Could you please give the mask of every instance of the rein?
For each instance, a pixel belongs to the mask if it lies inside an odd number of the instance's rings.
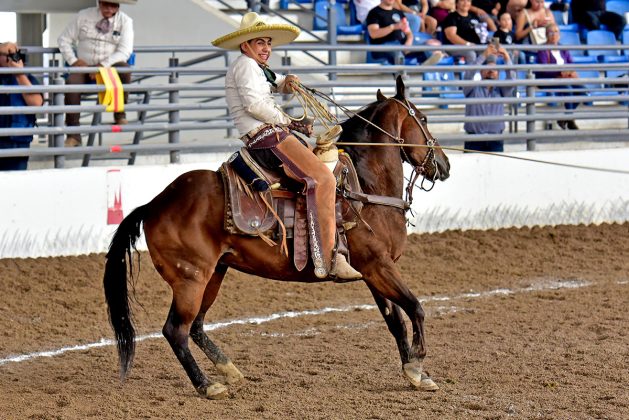
[[[434,147],[436,143],[435,139],[427,132],[421,121],[417,118],[417,114],[405,97],[405,103],[395,98],[390,98],[401,105],[413,119],[419,127],[426,140],[426,147],[429,149],[421,163],[418,165],[412,165],[411,160],[404,148],[405,143],[405,139],[399,136],[394,135],[371,121],[365,118],[359,114],[360,110],[357,112],[352,111],[338,103],[327,95],[315,89],[307,87],[299,83],[299,87],[303,89],[300,93],[305,96],[304,93],[309,92],[310,94],[318,96],[334,105],[343,111],[348,118],[357,117],[389,137],[399,144],[402,159],[413,166],[413,170],[411,176],[405,189],[405,196],[403,208],[398,205],[394,207],[402,208],[406,211],[409,210],[413,199],[413,190],[419,176],[423,176],[419,189],[426,191],[431,191],[435,184],[435,178],[428,180],[431,184],[429,188],[424,186],[424,182],[426,181],[427,165],[431,164],[436,167]],[[335,144],[342,145],[348,143],[338,142]],[[392,204],[378,203],[372,201],[377,204],[390,205]]]

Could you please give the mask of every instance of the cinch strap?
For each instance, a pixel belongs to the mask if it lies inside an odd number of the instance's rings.
[[[106,112],[124,112],[124,92],[121,80],[116,69],[112,67],[100,67],[99,72],[96,76],[96,83],[105,85],[105,92],[99,92],[98,95],[99,103],[106,106]]]

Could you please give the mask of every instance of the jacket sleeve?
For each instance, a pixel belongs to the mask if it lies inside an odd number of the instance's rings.
[[[464,80],[469,81],[469,80],[473,80],[478,71],[476,70],[466,70],[464,73]],[[473,92],[476,86],[464,86],[463,89],[464,96],[467,97]],[[476,59],[476,61],[472,64],[476,65],[480,65],[483,64],[485,60],[485,56],[483,55],[479,55]]]
[[[285,125],[290,123],[290,119],[282,113],[270,94],[264,91],[270,86],[266,82],[262,85],[256,83],[257,75],[257,66],[253,65],[246,61],[241,61],[234,69],[235,80],[237,80],[237,90],[243,105],[247,112],[257,119],[265,123],[274,124]]]
[[[78,59],[75,52],[75,48],[78,42],[79,28],[79,19],[78,17],[69,23],[59,37],[57,41],[59,49],[65,61],[69,65],[73,65]]]

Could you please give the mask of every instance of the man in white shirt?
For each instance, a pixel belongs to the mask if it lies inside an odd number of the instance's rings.
[[[380,4],[380,0],[353,0],[356,10],[356,18],[359,22],[364,23],[369,11]]]
[[[76,17],[65,29],[58,39],[58,44],[60,51],[68,65],[75,67],[128,67],[127,61],[132,53],[134,36],[132,19],[119,9],[121,3],[134,4],[137,0],[113,0],[109,1],[98,1],[98,6],[81,10]],[[66,84],[86,84],[95,79],[95,74],[79,73],[73,73],[68,76]],[[81,146],[81,134],[69,134],[64,145],[68,147]],[[66,93],[65,98],[65,105],[79,105],[81,93]],[[79,126],[79,113],[67,113],[66,118],[66,126]],[[116,125],[127,124],[125,112],[114,113],[114,120]],[[131,73],[121,73],[120,78],[123,84],[130,83]],[[125,93],[124,101],[127,102],[128,93]]]
[[[301,141],[288,130],[294,130],[310,136],[312,132],[312,124],[293,120],[278,107],[271,93],[289,93],[293,91],[292,85],[300,82],[296,75],[276,75],[267,67],[273,46],[291,43],[299,34],[299,28],[285,24],[266,24],[254,11],[244,15],[239,29],[213,41],[213,45],[230,50],[241,50],[241,55],[231,63],[225,77],[225,97],[232,117],[243,141],[254,156],[263,166],[283,169],[287,176],[304,184],[306,196],[311,255],[314,267],[314,274],[319,278],[327,278],[333,267],[333,256],[337,237],[335,208],[336,180],[329,168],[311,151],[306,143]],[[339,253],[336,257],[336,278],[343,280],[360,279],[362,275],[351,267],[344,256]]]

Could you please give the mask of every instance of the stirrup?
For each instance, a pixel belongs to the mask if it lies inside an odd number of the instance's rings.
[[[354,281],[359,280],[363,278],[362,274],[355,269],[349,264],[347,260],[343,254],[338,253],[336,257],[336,261],[333,273],[330,274],[334,276],[333,281],[336,283],[342,283]]]

